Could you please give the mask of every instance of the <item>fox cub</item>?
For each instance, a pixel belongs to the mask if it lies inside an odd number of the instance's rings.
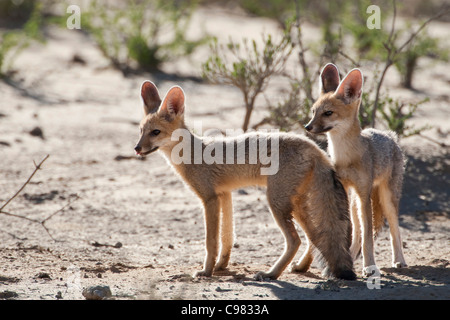
[[[293,271],[307,271],[312,261],[311,250],[315,247],[324,266],[324,275],[346,279],[355,279],[356,275],[353,271],[353,262],[349,251],[351,240],[351,225],[348,208],[347,195],[341,183],[337,180],[329,157],[306,137],[292,134],[255,132],[232,137],[209,139],[195,135],[187,128],[184,121],[185,95],[182,89],[177,86],[171,88],[161,101],[157,87],[151,82],[146,80],[142,85],[141,90],[145,115],[140,124],[140,138],[135,148],[136,154],[144,156],[157,150],[161,152],[176,172],[201,200],[204,207],[204,213],[206,237],[206,255],[202,271],[197,271],[196,276],[211,276],[214,270],[226,269],[233,245],[232,189],[255,185],[267,186],[267,198],[273,217],[285,239],[285,247],[283,253],[270,270],[257,273],[256,279],[277,278],[293,259],[300,245],[300,239],[294,225],[295,219],[307,235],[308,247],[306,254],[293,266]],[[265,146],[265,151],[278,161],[276,170],[266,170],[269,164],[260,157],[254,157],[255,148]],[[214,162],[203,157],[198,158],[192,150],[197,148],[205,155],[214,150]]]
[[[357,258],[362,248],[363,264],[363,273],[367,275],[376,270],[374,254],[374,237],[384,224],[384,218],[387,219],[390,229],[392,252],[392,265],[397,268],[407,266],[403,254],[398,219],[399,202],[401,194],[404,166],[403,154],[397,142],[397,137],[394,132],[371,129],[361,130],[358,117],[362,91],[363,79],[362,72],[358,69],[352,69],[341,82],[337,67],[330,63],[325,66],[321,73],[321,96],[312,107],[313,117],[305,127],[307,131],[317,134],[326,133],[328,141],[328,150],[340,180],[349,194],[351,213],[353,228],[351,251],[353,258]]]

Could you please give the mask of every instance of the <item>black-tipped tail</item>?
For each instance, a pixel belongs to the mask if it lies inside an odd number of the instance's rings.
[[[336,277],[340,279],[347,280],[356,280],[356,274],[352,271],[354,270],[343,270],[339,272],[337,272]]]

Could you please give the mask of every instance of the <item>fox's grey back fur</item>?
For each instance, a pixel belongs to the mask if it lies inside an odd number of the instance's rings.
[[[387,174],[387,175],[391,176],[391,183],[396,186],[397,196],[400,196],[403,177],[404,165],[404,160],[403,153],[398,144],[398,139],[396,134],[391,131],[382,131],[371,128],[370,129],[366,129],[361,132],[363,139],[367,139],[369,141],[370,155],[372,159],[373,165],[374,179]]]

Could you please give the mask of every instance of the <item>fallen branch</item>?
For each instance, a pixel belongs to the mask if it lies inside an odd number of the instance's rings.
[[[0,208],[0,214],[2,214],[26,220],[31,222],[40,224],[48,234],[52,240],[57,241],[57,240],[53,238],[45,224],[47,221],[60,212],[61,212],[66,208],[72,203],[80,198],[77,194],[74,199],[72,199],[65,205],[41,221],[36,219],[28,218],[28,217],[4,211],[4,209],[13,199],[17,197],[24,188],[28,185],[35,174],[41,167],[44,162],[48,159],[49,155],[47,155],[38,165],[33,161],[35,168],[31,175],[30,175],[26,181],[15,194],[4,203]]]
[[[47,155],[38,165],[33,161],[34,165],[35,163],[35,168],[33,172],[19,190],[9,199],[6,202],[1,208],[0,206],[0,213],[4,213],[3,212],[2,210],[19,194],[31,180],[32,178],[35,174],[41,167],[42,164],[48,159],[49,155]]]
[[[96,241],[93,242],[89,244],[95,247],[107,247],[120,248],[122,247],[122,243],[121,242],[117,242],[117,243],[113,245],[109,244],[106,244],[100,243]]]
[[[80,197],[79,195],[75,195],[75,198],[72,199],[67,202],[66,205],[65,205],[56,211],[51,214],[40,222],[40,223],[52,240],[57,241],[57,240],[53,238],[49,231],[49,230],[45,225],[46,222],[50,219],[57,214],[61,212],[66,208],[71,205],[74,201],[78,200]]]

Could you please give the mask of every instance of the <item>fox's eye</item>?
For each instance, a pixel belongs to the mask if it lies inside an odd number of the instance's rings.
[[[157,136],[160,132],[161,131],[156,129],[152,131],[151,134],[156,136],[156,134]]]
[[[326,116],[327,116],[327,117],[332,115],[333,113],[333,111],[327,111],[322,114]]]

